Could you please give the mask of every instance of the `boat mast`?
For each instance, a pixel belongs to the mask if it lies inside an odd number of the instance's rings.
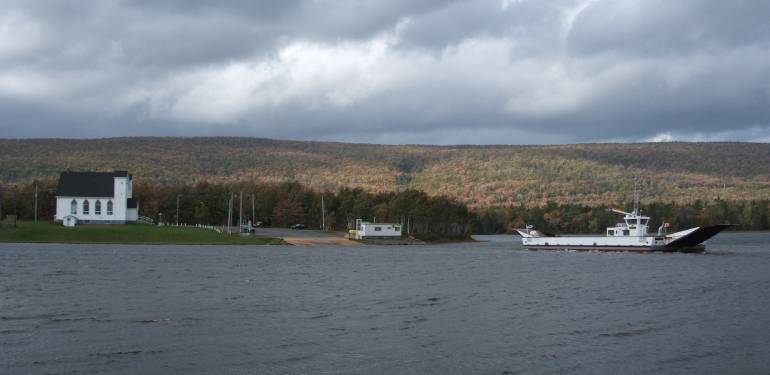
[[[639,190],[635,191],[634,200],[633,213],[634,215],[638,215],[639,214],[638,211],[638,191]]]
[[[639,208],[639,196],[638,181],[635,182],[634,199],[634,203],[633,214],[637,216],[640,215]]]

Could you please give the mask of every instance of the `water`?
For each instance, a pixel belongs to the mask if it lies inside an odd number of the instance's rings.
[[[337,374],[660,374],[768,374],[770,353],[770,234],[724,233],[712,240],[708,254],[639,254],[532,252],[520,249],[512,237],[488,237],[492,242],[435,246],[332,248],[319,247],[147,246],[0,244],[0,373]]]

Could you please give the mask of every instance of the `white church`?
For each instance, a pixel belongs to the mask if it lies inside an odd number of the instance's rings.
[[[120,224],[136,222],[138,218],[138,201],[132,197],[132,175],[126,171],[104,172],[77,172],[65,171],[60,174],[56,197],[56,213],[54,221],[69,226],[73,226],[77,224]]]

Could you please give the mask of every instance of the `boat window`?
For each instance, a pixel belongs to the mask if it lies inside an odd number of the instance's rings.
[[[642,224],[640,225],[647,225],[648,219],[641,219],[640,223]]]
[[[630,231],[628,230],[624,230],[623,233],[623,235],[628,236],[630,233]]]
[[[614,233],[614,230],[609,230],[608,233],[608,235],[614,235],[615,231]]]

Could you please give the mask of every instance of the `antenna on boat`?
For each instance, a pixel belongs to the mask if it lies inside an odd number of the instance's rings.
[[[639,193],[637,189],[635,193],[634,209],[634,213],[635,215],[639,215]]]
[[[634,204],[633,213],[634,215],[638,215],[640,214],[639,209],[639,198],[638,181],[635,181],[634,200]]]

